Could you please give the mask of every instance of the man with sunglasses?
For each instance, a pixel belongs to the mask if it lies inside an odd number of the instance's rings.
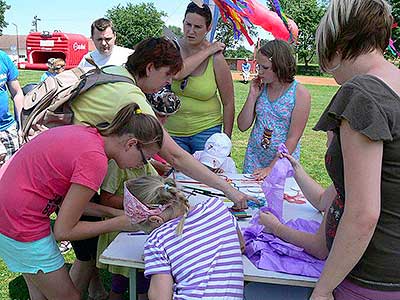
[[[116,33],[111,20],[104,18],[99,18],[92,23],[91,28],[91,38],[96,48],[97,49],[89,53],[84,57],[82,59],[78,66],[81,67],[93,67],[93,65],[87,61],[86,57],[90,57],[96,65],[100,67],[108,65],[117,65],[119,66],[125,64],[129,55],[133,53],[133,50],[115,45],[116,37]]]

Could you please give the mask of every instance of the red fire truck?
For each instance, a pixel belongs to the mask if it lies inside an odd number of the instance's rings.
[[[76,34],[57,32],[50,33],[46,31],[41,33],[37,32],[30,33],[27,37],[26,41],[27,57],[27,63],[20,63],[20,68],[43,70],[47,70],[48,68],[46,64],[49,58],[63,58],[66,63],[66,70],[77,66],[82,58],[88,51],[88,39],[84,36],[80,34]]]

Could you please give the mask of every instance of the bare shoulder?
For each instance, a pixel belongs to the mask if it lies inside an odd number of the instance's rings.
[[[302,101],[303,103],[306,102],[311,102],[311,95],[307,88],[303,85],[299,83],[298,83],[296,91],[296,99]]]

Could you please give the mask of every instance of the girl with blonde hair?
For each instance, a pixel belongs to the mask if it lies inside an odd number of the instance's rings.
[[[144,254],[145,262],[145,276],[151,277],[150,287],[148,295],[150,299],[169,299],[177,297],[211,299],[243,299],[243,271],[238,224],[222,201],[217,198],[211,198],[194,206],[190,205],[187,199],[171,178],[164,179],[158,176],[152,176],[130,180],[125,183],[124,208],[127,215],[131,217],[132,223],[137,225],[137,229],[151,232],[145,244]]]

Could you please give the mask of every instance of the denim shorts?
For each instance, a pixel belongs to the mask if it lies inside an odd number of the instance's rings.
[[[182,148],[186,151],[192,154],[197,151],[202,151],[204,150],[204,146],[208,138],[215,133],[221,133],[222,131],[222,125],[217,125],[217,126],[207,129],[197,134],[190,136],[181,137],[179,136],[172,136],[173,140]]]
[[[0,256],[4,261],[10,271],[31,274],[36,274],[40,271],[47,273],[55,271],[63,267],[64,263],[64,259],[52,234],[44,238],[31,242],[23,242],[17,241],[2,234],[0,234]]]

